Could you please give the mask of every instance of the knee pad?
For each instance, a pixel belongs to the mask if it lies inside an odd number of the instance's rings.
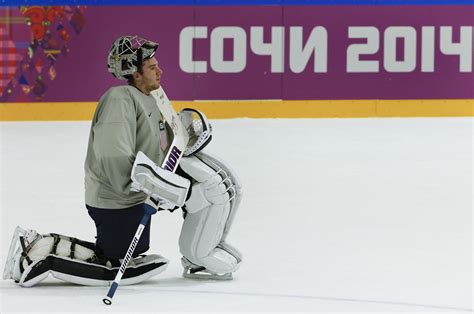
[[[193,156],[183,158],[180,163],[181,169],[194,179],[191,191],[191,195],[185,204],[186,214],[179,241],[180,250],[184,257],[193,264],[205,267],[209,271],[213,273],[228,273],[237,270],[242,260],[241,254],[225,242],[228,233],[230,229],[242,195],[240,182],[234,172],[218,158],[201,151]]]
[[[80,285],[107,286],[112,283],[120,265],[120,261],[110,261],[95,255],[95,244],[70,237],[53,233],[42,235],[33,230],[24,230],[17,226],[13,237],[2,279],[12,279],[21,286],[26,287],[34,286],[51,275],[55,278]],[[163,271],[168,266],[168,260],[158,255],[149,255],[135,258],[130,263],[126,270],[121,284],[134,284],[147,279]]]

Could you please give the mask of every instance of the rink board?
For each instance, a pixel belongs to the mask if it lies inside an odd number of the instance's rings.
[[[470,99],[453,99],[451,100],[335,100],[291,101],[274,100],[250,101],[177,101],[172,102],[176,110],[191,107],[205,112],[209,119],[223,119],[240,117],[257,118],[358,118],[377,117],[381,118],[388,117],[462,117],[473,116],[474,100]],[[32,121],[37,120],[41,121],[74,120],[91,120],[97,104],[96,102],[88,102],[80,103],[69,102],[65,103],[0,103],[0,116],[2,121]]]
[[[1,120],[21,120],[34,118],[50,120],[86,119],[102,94],[110,87],[121,83],[106,72],[106,56],[112,40],[123,34],[137,34],[160,42],[157,58],[164,73],[162,82],[169,96],[177,103],[205,106],[216,117],[260,117],[435,116],[472,116],[474,94],[472,64],[473,46],[474,6],[462,2],[458,5],[440,5],[435,1],[427,5],[392,5],[388,2],[377,1],[372,5],[297,5],[235,5],[205,5],[201,2],[190,5],[141,6],[97,6],[55,7],[58,11],[54,15],[45,7],[1,7],[0,12],[4,23],[0,24],[2,72],[0,88]],[[45,20],[52,19],[48,25],[37,20],[38,12],[43,12]]]

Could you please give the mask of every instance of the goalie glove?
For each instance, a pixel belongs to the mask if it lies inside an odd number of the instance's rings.
[[[208,145],[212,138],[212,127],[209,122],[209,121],[204,113],[195,109],[185,108],[178,114],[181,120],[188,133],[189,137],[189,141],[187,146],[182,155],[187,156],[193,155],[201,150]]]
[[[131,191],[143,192],[149,196],[155,205],[157,205],[162,209],[172,209],[183,206],[190,186],[190,181],[172,172],[159,167],[141,151],[138,153],[132,168],[131,178],[132,182]]]

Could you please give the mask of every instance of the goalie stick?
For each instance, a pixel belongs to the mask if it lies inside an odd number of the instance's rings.
[[[163,117],[168,123],[171,126],[174,137],[162,164],[162,168],[170,171],[175,172],[180,160],[187,145],[189,138],[188,133],[171,104],[162,87],[151,92],[151,94],[155,100],[158,107]],[[102,300],[105,305],[112,305],[112,299],[117,289],[121,279],[131,259],[136,246],[138,243],[142,233],[151,216],[156,213],[157,209],[149,204],[144,203],[144,210],[145,212],[123,260],[118,272],[106,296]]]

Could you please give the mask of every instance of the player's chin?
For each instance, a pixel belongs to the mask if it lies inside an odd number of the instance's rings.
[[[151,86],[151,90],[155,90],[160,88],[161,86],[162,85],[158,82],[156,83]]]

